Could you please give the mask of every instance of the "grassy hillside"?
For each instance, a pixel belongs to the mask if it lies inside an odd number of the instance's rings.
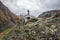
[[[14,29],[17,25],[19,21],[20,20],[18,16],[11,12],[0,0],[0,40],[2,40],[2,38],[12,30],[13,30],[13,27]]]
[[[33,22],[29,22],[26,24],[20,26],[18,25],[15,30],[12,31],[6,35],[3,39],[4,40],[60,40],[60,18],[52,18],[50,19],[46,19],[39,21]]]
[[[50,12],[48,12],[47,14],[45,14],[45,16],[43,15],[43,17],[47,16],[47,19],[45,18],[45,19],[42,18],[42,19],[38,20],[38,18],[33,18],[25,22],[25,19],[21,18],[18,17],[18,16],[12,13],[7,7],[4,6],[2,2],[0,2],[0,40],[60,40],[60,11],[57,11],[58,13],[54,14],[55,13],[55,11],[54,12],[51,12],[53,14],[52,16],[54,17],[51,17],[51,15],[49,14]],[[51,17],[51,18],[48,18],[48,17]],[[39,17],[39,18],[41,18]],[[54,15],[54,16],[53,15]]]

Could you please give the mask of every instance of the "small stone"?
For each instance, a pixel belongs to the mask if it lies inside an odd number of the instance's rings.
[[[55,25],[51,25],[52,28],[56,28],[56,26]]]

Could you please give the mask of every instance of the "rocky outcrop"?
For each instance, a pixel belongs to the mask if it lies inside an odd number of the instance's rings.
[[[46,18],[51,17],[55,17],[55,18],[60,16],[60,10],[50,10],[52,11],[43,12],[40,16],[39,14],[38,18]]]
[[[18,16],[14,14],[4,5],[3,4],[0,0],[0,31],[3,30],[7,29],[7,28],[12,26],[16,24],[17,22]]]

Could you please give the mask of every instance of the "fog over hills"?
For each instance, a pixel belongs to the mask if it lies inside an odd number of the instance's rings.
[[[18,15],[19,14],[24,14],[24,15],[28,13],[26,12],[29,8],[31,15],[37,16],[43,12],[45,11],[52,10],[56,9],[54,10],[59,9],[60,9],[60,0],[1,0],[10,10]]]

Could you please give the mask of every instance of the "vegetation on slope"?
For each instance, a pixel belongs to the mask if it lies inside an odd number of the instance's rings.
[[[16,28],[15,27],[18,23],[19,21],[17,20],[20,20],[18,16],[11,12],[0,0],[0,40],[2,40],[2,38],[6,35],[4,34],[8,34],[12,29],[12,28]]]
[[[0,33],[8,28],[9,28],[15,25],[16,23],[17,25],[17,19],[18,21],[19,17],[11,12],[4,4],[3,6],[3,4],[0,0]]]
[[[50,19],[45,19],[41,21],[31,22],[28,23],[24,25],[20,26],[18,25],[16,29],[12,31],[2,39],[5,40],[60,40],[60,18],[52,18]]]

